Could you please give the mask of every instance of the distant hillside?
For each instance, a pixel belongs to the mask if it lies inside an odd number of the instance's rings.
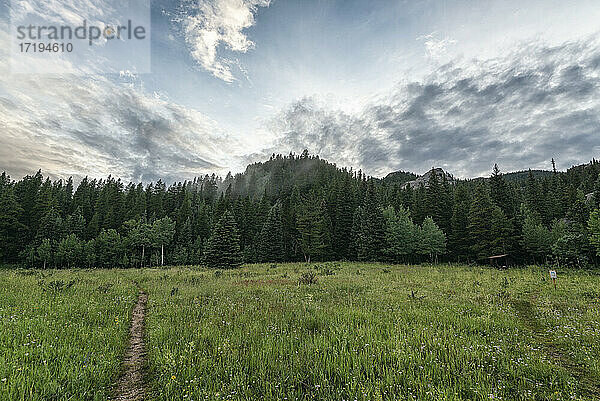
[[[600,161],[594,159],[590,162],[585,164],[574,166],[568,169],[566,173],[566,176],[569,181],[573,182],[575,186],[582,190],[586,195],[596,190],[599,185],[600,187]]]
[[[307,151],[296,157],[277,155],[273,155],[268,161],[254,163],[248,166],[244,173],[237,174],[233,177],[229,176],[219,184],[219,189],[224,192],[230,187],[233,195],[259,199],[266,195],[272,198],[278,198],[285,194],[289,195],[295,186],[302,193],[308,192],[311,188],[324,186],[332,181],[349,177],[353,174],[351,169],[341,168],[317,156],[309,155]],[[360,177],[364,177],[361,172]]]
[[[410,181],[412,181],[418,178],[418,175],[411,172],[400,171],[396,171],[389,174],[381,180],[382,182],[388,185],[396,185],[394,184],[403,185]]]
[[[529,170],[506,173],[504,175],[505,180],[516,183],[521,182],[525,182],[527,179],[529,174]],[[531,170],[531,171],[536,179],[542,178],[546,178],[552,176],[553,172],[546,170]]]

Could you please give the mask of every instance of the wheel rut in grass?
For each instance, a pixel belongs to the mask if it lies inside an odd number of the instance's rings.
[[[580,389],[588,395],[596,397],[600,397],[600,378],[588,370],[587,367],[579,363],[573,359],[563,345],[557,343],[545,329],[542,322],[536,317],[534,306],[529,300],[516,300],[511,303],[519,318],[523,323],[532,333],[536,341],[547,356],[554,360],[556,364],[567,370],[573,377],[577,379]]]
[[[133,310],[130,331],[129,345],[125,354],[122,365],[122,372],[115,386],[113,401],[141,401],[145,399],[144,369],[146,358],[144,339],[145,319],[147,306],[148,296],[142,289],[140,291],[137,302]]]

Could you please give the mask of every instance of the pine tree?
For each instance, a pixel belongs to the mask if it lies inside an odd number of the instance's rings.
[[[490,196],[493,203],[498,206],[507,217],[514,216],[514,209],[513,209],[508,186],[497,164],[495,164],[490,181]]]
[[[594,187],[594,200],[595,206],[596,208],[600,208],[600,175],[599,173],[598,177],[595,182]]]
[[[397,263],[403,261],[415,251],[416,243],[415,232],[416,228],[411,219],[408,210],[400,206],[398,213],[390,206],[383,211],[386,222],[386,246],[384,250],[384,254],[387,260]]]
[[[337,259],[341,260],[349,257],[349,249],[351,245],[352,225],[353,221],[354,199],[349,180],[343,180],[337,185],[335,195],[336,200],[335,211],[335,224],[333,228],[332,241],[333,251]]]
[[[73,214],[69,215],[65,221],[65,228],[63,231],[67,234],[72,234],[76,235],[78,239],[83,239],[84,237],[86,225],[85,219],[81,212],[81,208],[78,207]]]
[[[471,243],[470,250],[473,256],[478,260],[482,260],[489,256],[491,246],[493,239],[491,236],[491,231],[492,225],[491,218],[493,211],[493,207],[487,186],[481,182],[476,188],[473,200],[469,212],[468,224],[469,236]]]
[[[18,203],[11,187],[5,187],[0,194],[0,261],[11,262],[16,261],[19,250],[19,245],[21,241],[21,236],[24,232],[26,228],[19,220],[19,214],[23,211]]]
[[[567,219],[573,224],[578,226],[582,230],[588,222],[589,216],[589,210],[584,193],[580,190],[578,190],[574,193],[575,197],[571,201],[567,213]]]
[[[509,220],[503,210],[498,205],[494,205],[491,217],[490,236],[491,240],[489,252],[494,255],[506,254],[510,254],[512,250],[511,247],[511,230],[512,228]]]
[[[266,220],[259,234],[257,253],[258,260],[261,262],[279,262],[283,260],[283,231],[281,215],[281,203],[277,202],[270,210]]]
[[[20,181],[15,183],[13,188],[16,200],[22,210],[19,214],[19,221],[22,225],[22,243],[33,243],[39,222],[42,216],[36,213],[36,209],[41,185],[43,178],[40,170],[33,176],[26,176]]]
[[[232,214],[228,211],[225,211],[215,226],[213,231],[207,242],[204,259],[205,264],[211,268],[230,269],[239,267],[242,263],[242,259],[239,244],[239,236],[236,224]]]
[[[370,261],[379,261],[383,259],[383,253],[385,246],[385,221],[382,210],[377,199],[376,189],[373,180],[370,180],[367,189],[363,205],[363,210],[362,223],[358,237],[359,241],[357,247],[359,260]]]
[[[600,209],[596,209],[595,211],[591,213],[590,218],[588,222],[589,237],[590,243],[596,252],[596,256],[600,256]]]
[[[297,227],[300,238],[299,239],[300,246],[304,255],[305,261],[309,262],[312,260],[326,260],[330,254],[331,246],[330,232],[326,208],[324,200],[319,196],[313,192],[299,206],[297,216]]]
[[[349,253],[349,260],[359,260],[359,254],[361,251],[361,245],[363,242],[362,235],[362,231],[363,223],[365,218],[364,214],[364,210],[362,206],[360,206],[355,209],[353,216],[353,220]]]
[[[443,205],[441,204],[442,196],[442,187],[436,169],[431,169],[428,184],[425,190],[425,212],[426,216],[431,217],[435,222],[439,224],[443,219]]]
[[[451,232],[448,245],[450,251],[458,261],[466,261],[469,256],[471,243],[469,235],[469,216],[471,200],[465,186],[459,186],[455,192],[454,207],[451,222]]]
[[[98,259],[99,265],[106,268],[113,268],[122,266],[123,254],[123,245],[122,238],[116,230],[112,229],[103,230],[94,241],[95,250],[95,254]]]
[[[526,183],[525,194],[525,204],[529,210],[538,214],[542,220],[542,222],[546,220],[545,217],[545,211],[543,205],[541,190],[538,180],[536,179],[531,170],[529,170],[527,179]]]

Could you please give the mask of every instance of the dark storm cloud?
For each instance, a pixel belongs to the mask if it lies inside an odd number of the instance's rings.
[[[496,161],[505,171],[527,168],[548,168],[550,159],[554,157],[562,168],[600,156],[600,48],[598,38],[594,36],[585,41],[549,48],[529,46],[503,58],[489,61],[452,62],[441,67],[422,81],[398,86],[385,98],[369,105],[355,116],[331,109],[312,98],[303,98],[277,118],[272,126],[283,134],[279,148],[307,149],[339,163],[360,166],[369,173],[379,175],[398,169],[424,171],[434,166],[442,166],[461,176],[476,176],[488,173]]]

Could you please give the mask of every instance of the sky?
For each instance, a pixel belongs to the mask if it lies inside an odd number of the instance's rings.
[[[355,167],[377,177],[399,170],[423,173],[435,165],[465,179],[489,174],[495,162],[504,171],[551,167],[553,157],[561,170],[600,156],[600,8],[595,0],[394,0],[152,0],[0,0],[0,169],[17,179],[40,169],[53,178],[118,176],[127,181],[179,181],[208,173],[242,172],[247,164],[267,159],[272,153],[300,153],[304,148],[338,165]],[[16,22],[37,20],[74,26],[83,20],[104,26],[127,18],[146,26],[147,41],[102,43],[94,48],[79,47],[71,54],[22,55],[15,49]]]

